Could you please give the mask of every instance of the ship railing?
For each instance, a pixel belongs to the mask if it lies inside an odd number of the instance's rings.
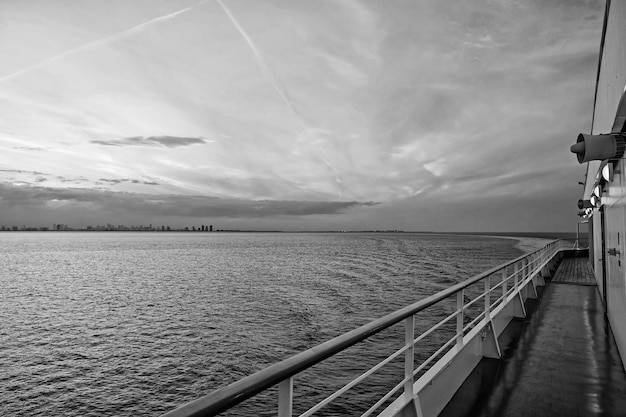
[[[536,251],[522,256],[458,283],[446,289],[362,326],[302,352],[166,413],[163,417],[187,417],[210,416],[223,412],[273,387],[279,386],[274,410],[279,417],[291,417],[294,412],[294,385],[297,376],[315,365],[335,356],[357,343],[366,341],[386,329],[404,322],[404,340],[401,347],[331,394],[298,415],[310,416],[337,400],[349,391],[395,360],[403,360],[404,375],[389,392],[383,393],[361,416],[369,416],[377,412],[382,416],[393,416],[410,407],[410,415],[424,416],[437,415],[461,383],[451,383],[444,378],[436,383],[437,378],[449,371],[459,374],[454,367],[469,368],[467,363],[478,360],[463,358],[465,350],[477,350],[464,348],[477,341],[481,346],[479,355],[496,357],[500,355],[497,337],[504,329],[497,329],[496,315],[505,316],[506,325],[514,317],[524,317],[524,299],[536,297],[536,291],[561,251],[571,249],[571,244],[557,239]],[[422,333],[415,335],[416,315],[426,313],[431,307],[447,302],[454,310]],[[447,340],[416,366],[415,359],[419,345],[426,337],[444,329],[452,329]],[[437,389],[435,404],[428,395],[428,389]],[[510,314],[499,314],[507,310]],[[384,404],[386,409],[379,411]]]
[[[589,248],[589,239],[586,237],[582,238],[577,238],[574,243],[573,245],[573,249],[585,249]]]

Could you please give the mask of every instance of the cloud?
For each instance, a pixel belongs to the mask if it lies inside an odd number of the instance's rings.
[[[82,176],[71,176],[53,175],[38,171],[31,171],[12,169],[2,169],[0,172],[0,183],[29,186],[35,186],[47,181],[47,187],[63,187],[69,184],[80,187],[87,188],[97,186],[99,190],[103,184],[114,185],[126,184],[137,185],[145,185],[152,186],[163,185],[155,181],[149,177],[145,179],[119,178],[101,178],[93,180]]]
[[[354,64],[347,60],[339,56],[321,52],[317,54],[326,61],[328,66],[335,72],[343,77],[348,81],[352,81],[356,83],[364,85],[369,79],[368,75]]]
[[[492,49],[500,47],[505,46],[505,45],[495,43],[491,36],[492,35],[487,34],[472,41],[468,41],[464,42],[464,45],[470,48],[485,49]]]
[[[264,218],[278,216],[334,215],[343,213],[351,208],[376,206],[377,202],[339,201],[247,200],[204,196],[164,195],[153,195],[137,193],[125,193],[75,188],[66,189],[32,186],[16,186],[9,184],[0,184],[0,210],[29,210],[41,208],[53,210],[55,206],[63,205],[65,210],[83,211],[87,210],[93,213],[94,222],[105,213],[110,216],[115,214],[124,215],[135,213],[139,216],[150,218],[166,216],[196,218],[207,217],[246,218]]]
[[[46,151],[52,149],[48,147],[33,147],[19,146],[18,147],[14,147],[12,148],[18,150],[31,151]]]
[[[154,181],[142,181],[134,179],[112,179],[100,178],[96,183],[100,182],[113,184],[114,185],[125,183],[137,184],[150,185],[158,185],[160,184]]]
[[[44,175],[44,173],[36,171],[19,170],[15,169],[0,169],[0,172],[11,173],[27,174],[38,175]]]
[[[446,163],[445,158],[441,158],[441,159],[425,164],[424,163],[424,168],[428,171],[433,175],[437,177],[441,177],[444,174],[446,166],[445,161]]]
[[[142,136],[138,136],[134,137],[129,137],[112,140],[92,140],[91,143],[107,146],[138,146],[157,147],[159,146],[171,148],[194,145],[197,144],[205,144],[210,142],[200,137],[187,137],[165,136],[150,136],[146,137]]]

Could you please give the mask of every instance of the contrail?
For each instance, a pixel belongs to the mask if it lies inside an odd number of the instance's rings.
[[[247,44],[251,50],[262,73],[270,83],[286,105],[288,106],[303,129],[310,142],[309,129],[304,120],[294,105],[285,88],[281,86],[279,79],[275,75],[252,40],[231,12],[221,0],[216,0]],[[340,194],[343,195],[341,182],[336,169],[327,159],[323,151],[315,141],[313,142],[320,152],[324,163],[332,172]]]
[[[286,91],[280,84],[278,80],[274,75],[269,66],[264,59],[260,52],[246,32],[230,11],[221,0],[216,0],[216,1],[227,15],[235,27],[244,39],[254,55],[257,63],[263,74],[267,79],[284,102],[292,111],[303,128],[306,129],[307,127]]]
[[[4,76],[0,78],[0,82],[4,82],[9,81],[23,74],[42,67],[54,62],[81,52],[86,51],[95,47],[102,46],[120,39],[140,32],[148,27],[161,22],[169,20],[192,9],[195,6],[191,6],[166,15],[155,18],[137,25],[133,27],[117,33],[69,50],[32,65],[28,66],[10,74]],[[207,2],[209,0],[204,0],[195,5],[197,6]]]

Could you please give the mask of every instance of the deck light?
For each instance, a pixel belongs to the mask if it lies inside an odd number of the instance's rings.
[[[589,201],[591,200],[585,200],[579,199],[577,204],[579,209],[586,209],[594,207],[594,205]]]
[[[626,136],[620,133],[615,133],[596,135],[581,134],[578,135],[576,144],[570,147],[571,152],[577,154],[578,163],[588,162],[594,160],[619,159],[623,157],[626,146]]]
[[[602,195],[602,188],[600,184],[598,184],[594,187],[593,194],[598,198],[600,198]]]
[[[601,171],[602,173],[602,177],[605,181],[609,182],[613,182],[614,170],[613,163],[608,162],[603,166]]]

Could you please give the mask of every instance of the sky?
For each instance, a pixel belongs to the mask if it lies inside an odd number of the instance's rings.
[[[208,225],[225,229],[291,230],[356,230],[389,229],[456,232],[575,232],[584,171],[569,150],[579,132],[589,132],[604,8],[604,1],[484,0],[449,1],[431,0],[280,0],[0,0],[0,224],[49,227],[60,223],[75,227],[106,224],[191,226]]]

